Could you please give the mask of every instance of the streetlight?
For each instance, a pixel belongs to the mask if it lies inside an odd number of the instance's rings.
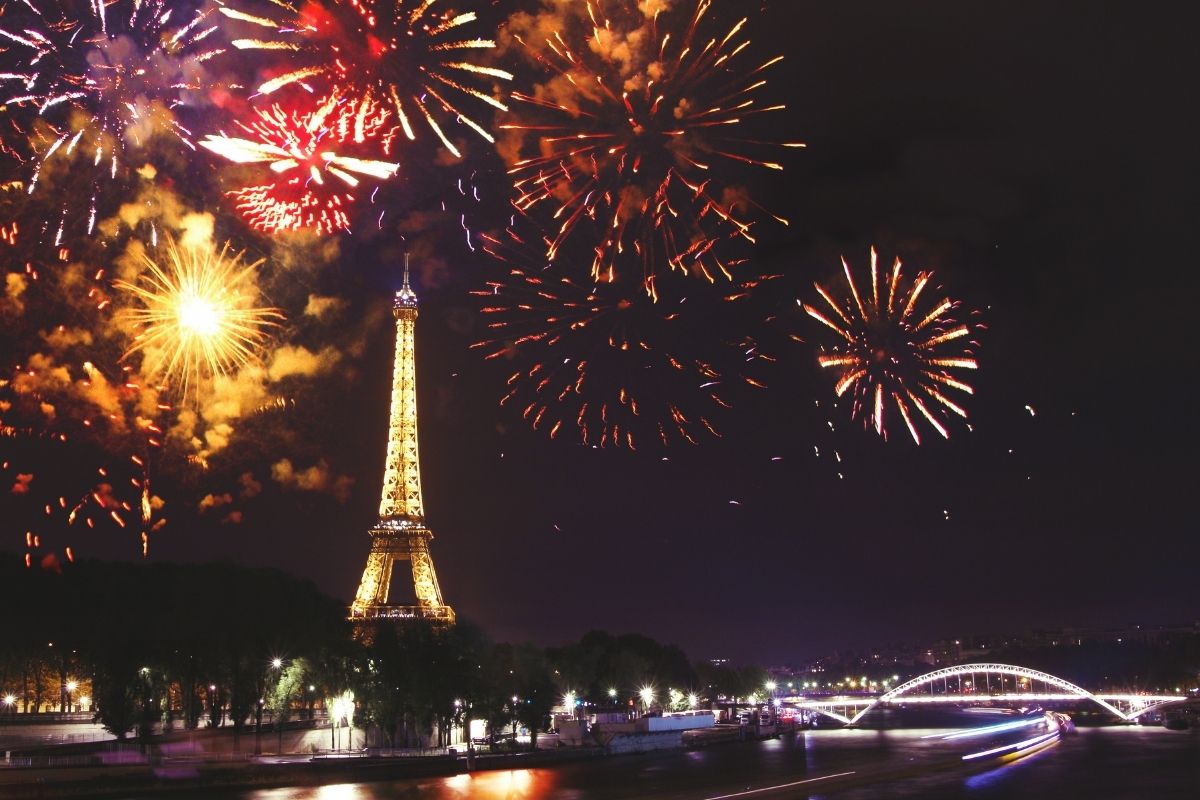
[[[67,699],[67,711],[70,712],[74,710],[74,706],[72,696],[78,686],[77,681],[71,680],[66,683]]]
[[[16,696],[10,693],[5,695],[2,699],[4,706],[10,711],[14,711],[17,700]]]
[[[217,697],[217,688],[215,684],[210,684],[208,688],[209,712],[209,728],[216,729],[221,721],[220,716],[216,713]]]
[[[654,701],[655,697],[654,689],[649,686],[644,686],[639,691],[639,696],[644,707],[644,713],[648,713],[650,707]]]

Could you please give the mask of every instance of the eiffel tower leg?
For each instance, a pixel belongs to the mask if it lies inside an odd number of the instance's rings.
[[[372,547],[352,609],[352,615],[362,615],[368,607],[385,605],[388,598],[394,555],[389,551]]]
[[[422,547],[413,551],[411,555],[411,563],[415,594],[420,606],[425,607],[439,607],[443,605],[442,599],[431,557],[427,549]]]

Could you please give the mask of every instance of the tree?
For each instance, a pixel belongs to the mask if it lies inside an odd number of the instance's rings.
[[[266,704],[272,715],[272,720],[277,732],[278,740],[277,752],[282,753],[283,747],[282,743],[283,727],[290,718],[294,698],[302,693],[312,667],[305,658],[292,659],[286,666],[281,664],[274,685],[269,688],[266,699]]]

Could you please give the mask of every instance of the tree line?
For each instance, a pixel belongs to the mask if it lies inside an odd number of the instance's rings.
[[[276,570],[221,563],[200,565],[82,561],[54,570],[30,568],[16,555],[0,557],[0,606],[7,611],[0,635],[0,699],[11,699],[0,715],[86,707],[116,737],[148,737],[163,729],[231,726],[236,735],[269,719],[279,724],[320,712],[347,714],[334,700],[353,696],[353,724],[373,730],[377,743],[393,747],[449,743],[449,731],[482,719],[493,737],[522,726],[534,737],[547,726],[551,710],[569,696],[575,703],[599,708],[647,710],[682,704],[684,698],[746,697],[763,686],[763,670],[691,662],[681,649],[641,636],[590,632],[573,644],[555,648],[492,642],[481,629],[463,620],[449,628],[415,622],[356,627],[346,619],[346,607],[308,583]]]

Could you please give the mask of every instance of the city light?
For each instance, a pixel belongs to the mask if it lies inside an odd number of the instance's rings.
[[[643,704],[648,708],[653,702],[655,698],[655,693],[652,687],[647,686],[639,689],[639,696]]]
[[[6,694],[3,699],[4,704],[9,707],[13,706],[16,702],[17,698],[11,694]]]
[[[278,658],[274,658],[271,663],[273,668],[278,669],[282,668],[282,659]]]

